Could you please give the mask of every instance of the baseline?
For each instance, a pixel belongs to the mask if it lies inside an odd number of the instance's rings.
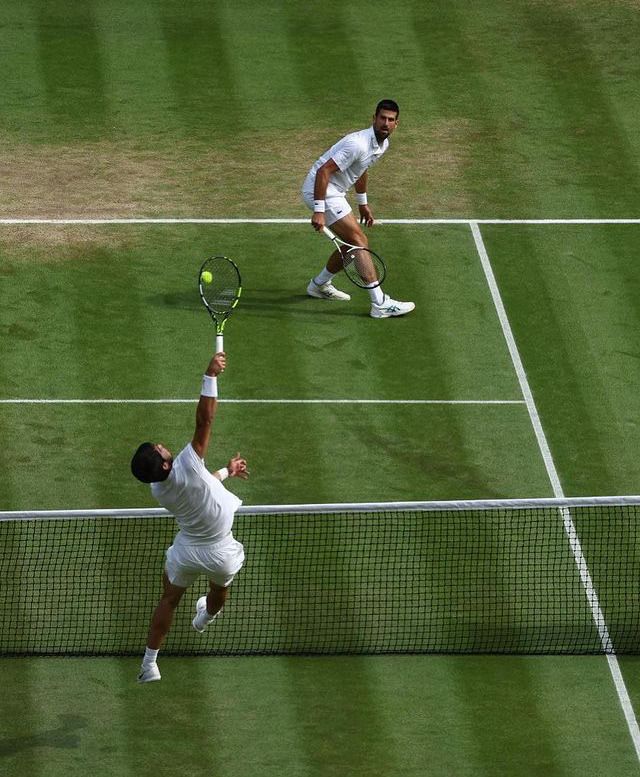
[[[382,399],[219,399],[218,403],[239,404],[328,404],[423,405],[520,405],[525,404],[524,400],[449,400],[427,399],[400,400]],[[176,398],[144,399],[146,398],[130,399],[107,398],[87,399],[77,398],[73,399],[33,398],[0,399],[0,405],[17,404],[192,404],[198,401],[196,397],[191,399]]]
[[[182,218],[161,217],[157,218],[26,218],[0,218],[0,225],[132,225],[207,224],[212,225],[255,224],[272,224],[279,225],[309,224],[309,219],[291,218],[208,218],[204,217]],[[407,218],[405,219],[380,219],[375,222],[380,225],[468,225],[544,225],[602,225],[613,224],[640,225],[640,218],[554,218],[532,219],[468,218]]]

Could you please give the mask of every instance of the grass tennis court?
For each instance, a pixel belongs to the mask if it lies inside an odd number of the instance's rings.
[[[0,510],[152,506],[149,495],[129,474],[129,455],[140,440],[160,434],[174,448],[190,437],[200,375],[213,345],[213,329],[196,296],[195,277],[204,255],[222,250],[237,260],[243,273],[244,295],[225,336],[229,362],[221,387],[221,402],[209,462],[241,450],[251,463],[252,479],[233,486],[247,504],[551,496],[553,490],[471,229],[476,220],[563,490],[567,496],[639,492],[638,223],[521,223],[527,219],[634,219],[640,199],[638,124],[639,19],[633,2],[397,2],[326,2],[318,10],[301,3],[120,1],[105,3],[40,1],[0,8],[4,82],[0,109],[0,332]],[[365,657],[163,658],[163,682],[140,688],[134,682],[139,659],[1,659],[4,699],[0,716],[0,772],[9,775],[291,775],[612,775],[638,774],[636,749],[606,657],[372,656]],[[393,321],[370,321],[366,298],[338,308],[305,297],[306,283],[326,258],[326,242],[312,233],[297,194],[310,163],[342,134],[365,125],[378,98],[397,98],[402,120],[385,159],[370,176],[370,199],[381,222],[370,238],[390,264],[389,292],[417,303],[415,314]],[[8,218],[280,218],[288,223],[7,223]],[[640,709],[637,657],[618,660],[632,710]],[[442,223],[396,223],[390,220],[430,218]]]

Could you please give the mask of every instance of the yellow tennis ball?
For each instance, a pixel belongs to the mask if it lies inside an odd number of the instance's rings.
[[[201,277],[201,281],[206,284],[210,284],[212,281],[213,277],[211,272],[206,270],[202,272]]]

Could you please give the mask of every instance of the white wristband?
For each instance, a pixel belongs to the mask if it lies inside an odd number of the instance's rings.
[[[201,396],[217,398],[218,394],[217,389],[217,378],[214,376],[204,375],[202,381]]]
[[[229,476],[229,472],[227,467],[224,467],[217,471],[220,480],[223,481]]]
[[[358,205],[367,205],[368,203],[367,194],[366,192],[360,193],[356,192],[356,201]]]
[[[324,213],[325,211],[325,201],[323,200],[314,200],[314,212],[319,213]]]

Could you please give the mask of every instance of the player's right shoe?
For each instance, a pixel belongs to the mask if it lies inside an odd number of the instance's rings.
[[[374,318],[380,318],[395,317],[405,315],[415,309],[415,304],[412,302],[404,302],[395,300],[386,295],[381,305],[377,305],[376,303],[372,303],[370,311],[370,316]]]
[[[137,677],[137,683],[146,683],[161,680],[161,675],[158,667],[155,663],[150,666],[142,666],[139,673]]]
[[[330,282],[322,285],[317,285],[313,279],[309,283],[307,289],[307,294],[312,297],[322,299],[348,301],[351,299],[350,295],[335,288]]]

